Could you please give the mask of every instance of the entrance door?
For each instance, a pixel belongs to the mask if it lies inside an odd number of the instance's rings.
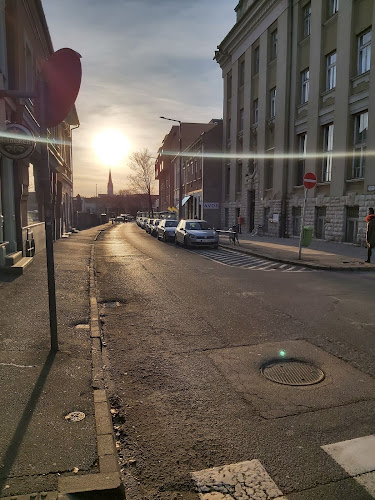
[[[253,230],[255,226],[254,222],[255,210],[255,190],[250,190],[248,193],[248,200],[249,220],[249,233]]]

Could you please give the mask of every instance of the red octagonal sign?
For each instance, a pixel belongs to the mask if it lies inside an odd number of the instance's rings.
[[[310,189],[314,188],[316,186],[317,180],[316,175],[313,173],[309,172],[305,174],[303,180],[303,184],[305,188]]]
[[[77,97],[80,88],[82,73],[80,54],[69,48],[63,48],[53,53],[47,60],[42,63],[41,73],[47,85],[47,93],[45,105],[46,107],[46,127],[52,127],[56,126],[66,118],[73,106]],[[36,103],[36,117],[40,122],[40,104],[38,99]]]

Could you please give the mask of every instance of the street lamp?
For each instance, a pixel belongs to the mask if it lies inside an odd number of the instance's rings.
[[[162,116],[160,116],[160,118],[166,120],[175,122],[179,123],[179,202],[178,213],[179,221],[182,217],[182,160],[181,156],[182,148],[181,130],[181,126],[182,122],[179,120],[169,118]]]

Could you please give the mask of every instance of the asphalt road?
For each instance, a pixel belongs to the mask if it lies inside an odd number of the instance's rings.
[[[280,268],[270,272],[223,264],[197,252],[157,241],[134,224],[115,225],[102,234],[95,246],[95,266],[104,338],[106,346],[108,383],[114,409],[119,410],[114,420],[127,499],[198,499],[191,473],[207,469],[258,460],[278,490],[253,484],[249,477],[246,494],[221,476],[217,480],[210,476],[215,485],[201,489],[203,500],[231,498],[281,498],[281,492],[290,500],[363,500],[375,498],[358,483],[363,478],[373,481],[372,476],[361,475],[375,470],[375,458],[354,471],[321,447],[375,434],[375,356],[375,318],[374,297],[375,277],[373,273],[285,272]],[[324,380],[317,384],[297,387],[275,383],[265,378],[261,370],[268,361],[295,358],[323,370]],[[358,448],[354,453],[362,456],[363,452]]]

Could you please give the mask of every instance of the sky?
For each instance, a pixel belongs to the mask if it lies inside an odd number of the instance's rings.
[[[213,58],[215,49],[234,25],[236,0],[42,0],[47,21],[55,51],[66,46],[75,50],[82,55],[82,83],[76,106],[81,126],[73,132],[73,151],[74,195],[90,196],[107,191],[109,166],[97,153],[94,146],[97,135],[111,128],[122,133],[129,142],[129,153],[147,148],[155,157],[164,137],[174,123],[158,118],[164,116],[187,122],[208,122],[213,118],[222,118],[222,99],[223,91],[221,69]],[[127,156],[120,164],[111,168],[115,193],[126,188],[129,171]]]

